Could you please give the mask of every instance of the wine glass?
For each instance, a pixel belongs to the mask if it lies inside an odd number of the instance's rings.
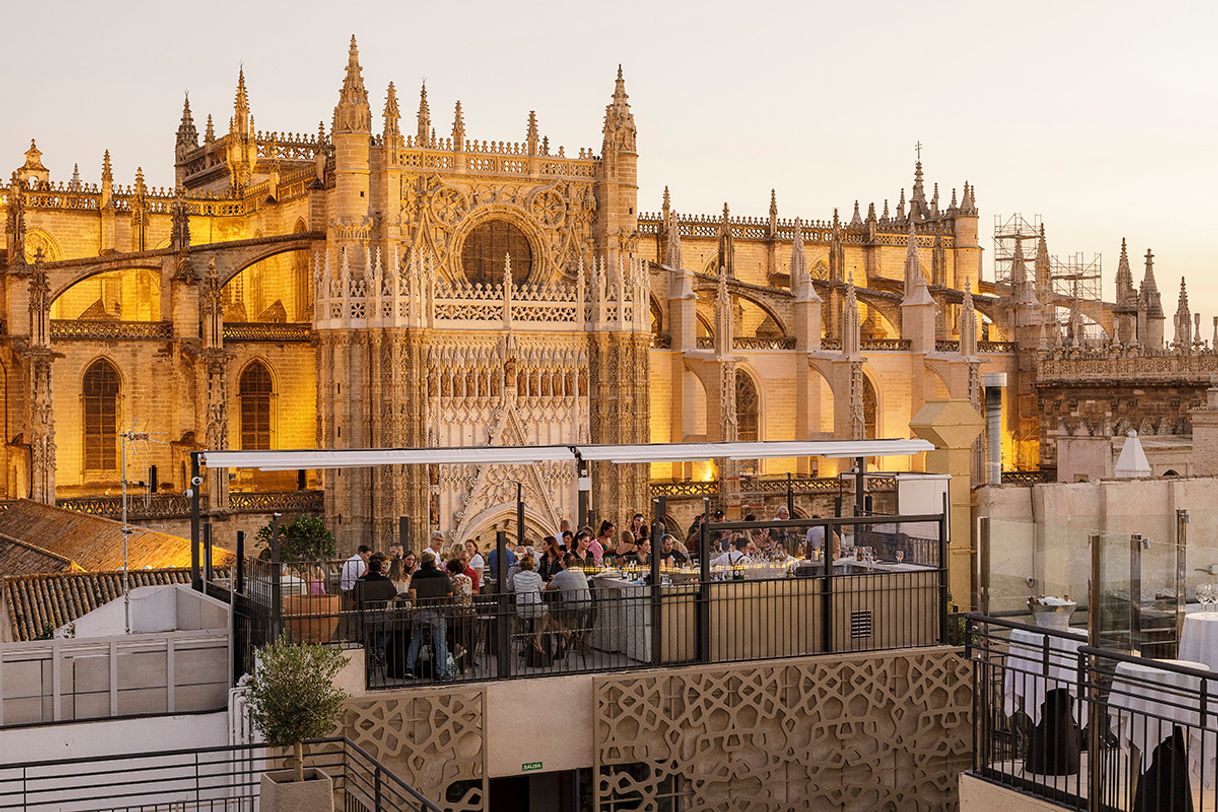
[[[1196,597],[1201,604],[1204,611],[1218,599],[1218,596],[1215,592],[1215,585],[1211,583],[1199,584],[1196,588]]]

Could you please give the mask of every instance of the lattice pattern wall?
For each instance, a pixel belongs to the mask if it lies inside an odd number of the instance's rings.
[[[474,812],[485,808],[485,698],[483,689],[477,686],[465,686],[444,690],[423,690],[407,695],[354,700],[348,703],[344,729],[346,735],[398,775],[451,812]],[[445,798],[446,790],[458,792],[459,798]]]
[[[970,749],[970,690],[968,662],[941,650],[839,659],[822,658],[789,663],[697,668],[610,677],[598,682],[595,712],[599,810],[665,808],[669,798],[681,797],[681,808],[739,810],[844,809],[946,809],[955,803],[957,773],[968,765]]]
[[[622,673],[598,676],[592,689],[597,812],[647,809],[747,810],[846,809],[949,809],[955,807],[957,774],[970,764],[971,695],[969,662],[947,648]],[[445,808],[465,812],[486,809],[487,738],[485,685],[422,689],[349,701],[344,734]]]

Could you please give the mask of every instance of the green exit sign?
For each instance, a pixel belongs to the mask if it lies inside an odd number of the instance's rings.
[[[542,769],[543,763],[539,761],[532,762],[527,762],[522,764],[522,772],[538,771]]]

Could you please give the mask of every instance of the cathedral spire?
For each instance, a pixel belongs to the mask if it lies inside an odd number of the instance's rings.
[[[103,165],[101,175],[101,179],[103,183],[112,183],[113,179],[111,157],[108,149],[104,151],[103,160]]]
[[[974,196],[975,190],[966,179],[964,185],[963,194],[958,214],[966,216],[975,216],[977,212]]]
[[[633,153],[636,149],[636,128],[625,88],[622,67],[619,63],[611,102],[606,108],[603,130],[603,155],[609,156],[619,151]]]
[[[419,106],[417,113],[417,122],[416,141],[415,146],[420,147],[428,146],[430,142],[431,125],[429,104],[427,95],[426,84],[424,80],[421,85]]]
[[[1155,280],[1153,263],[1154,255],[1149,248],[1145,256],[1145,271],[1140,292],[1143,305],[1149,318],[1165,318],[1162,306],[1161,297]]]
[[[905,209],[906,205],[905,191],[902,187],[896,210],[896,219],[899,221],[904,221],[906,217]]]
[[[861,226],[863,223],[860,211],[859,201],[856,199],[854,202],[854,206],[852,218],[850,222],[850,226]]]
[[[926,219],[929,215],[929,207],[927,203],[924,187],[922,163],[919,158],[916,163],[913,189],[911,194],[909,212],[911,219],[919,221]]]
[[[1133,284],[1127,249],[1127,241],[1123,236],[1115,281],[1116,285],[1116,303],[1119,308],[1136,307],[1137,293]]]
[[[371,133],[371,113],[368,96],[363,80],[356,37],[352,35],[349,46],[348,60],[340,93],[339,101],[334,110],[334,122],[331,129],[336,133]]]
[[[1042,222],[1039,232],[1037,252],[1034,263],[1035,290],[1029,290],[1026,299],[1030,302],[1036,300],[1038,292],[1047,298],[1050,285],[1051,264],[1047,246],[1044,226]]]
[[[920,265],[914,225],[911,221],[909,227],[907,245],[907,252],[904,269],[904,294],[901,305],[916,305],[933,304],[933,300],[930,295],[926,284],[926,280]]]
[[[215,134],[213,117],[209,112],[207,119],[205,129],[204,140],[205,144],[209,144],[215,141]]]
[[[230,133],[245,136],[249,136],[252,126],[252,118],[248,94],[242,65],[239,69],[239,74],[234,103],[234,115],[230,125]]]
[[[385,105],[383,112],[385,145],[389,146],[391,137],[400,136],[400,111],[394,83],[390,81],[388,85]]]
[[[1192,317],[1190,311],[1185,277],[1181,276],[1180,289],[1178,300],[1178,306],[1174,322],[1173,344],[1178,348],[1188,349],[1192,343]]]
[[[189,102],[188,92],[185,96],[183,110],[176,136],[177,153],[181,154],[198,147],[198,133],[193,121],[192,113]]]

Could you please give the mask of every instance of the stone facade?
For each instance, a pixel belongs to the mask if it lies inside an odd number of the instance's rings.
[[[917,161],[908,195],[817,220],[782,217],[774,195],[764,217],[680,214],[667,190],[657,213],[639,213],[640,139],[620,69],[604,112],[600,150],[553,147],[530,112],[519,143],[470,138],[459,101],[442,124],[423,88],[412,129],[403,130],[397,89],[391,84],[376,122],[353,40],[332,121],[309,135],[255,129],[252,87],[240,73],[227,132],[197,124],[187,100],[174,145],[175,189],[150,188],[140,170],[131,186],[117,183],[106,154],[99,183],[57,179],[34,144],[0,195],[4,226],[3,409],[9,428],[0,452],[0,492],[48,500],[113,493],[120,480],[109,435],[134,425],[153,437],[136,451],[134,480],[155,464],[163,491],[182,492],[192,451],[208,448],[288,448],[907,436],[909,421],[926,401],[963,397],[979,407],[981,371],[1012,375],[1004,448],[1007,467],[1036,467],[1042,438],[1034,393],[1038,353],[1061,338],[1046,335],[1040,311],[1063,303],[1020,286],[982,285],[976,190],[968,182],[945,203]],[[540,534],[577,510],[574,471],[536,466],[529,470],[461,468],[362,471],[229,477],[212,471],[205,486],[210,509],[224,516],[230,493],[320,487],[341,544],[381,543],[403,514],[461,536],[484,535],[511,520],[517,481],[526,490],[528,532]],[[591,505],[598,516],[622,516],[648,505],[648,480],[719,480],[716,499],[733,511],[746,511],[750,477],[833,475],[834,461],[770,460],[760,463],[593,467]],[[1148,278],[1122,311],[1136,340],[1147,339],[1162,313],[1148,264]],[[1115,306],[1103,305],[1094,319],[1111,325]],[[879,466],[900,471],[911,461],[879,460]]]

